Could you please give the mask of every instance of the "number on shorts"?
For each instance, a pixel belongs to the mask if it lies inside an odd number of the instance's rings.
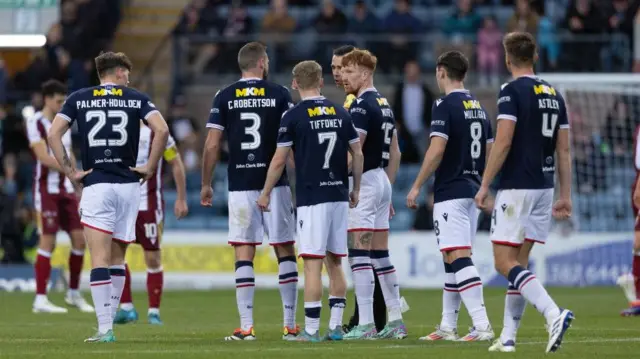
[[[439,236],[440,232],[439,227],[439,222],[438,220],[434,220],[434,227],[435,235],[438,236]]]
[[[495,226],[497,223],[497,211],[495,208],[492,213],[492,217],[493,225]]]
[[[145,225],[144,223],[145,235],[146,237],[152,239],[152,238],[156,238],[158,235],[157,223],[146,223]]]
[[[481,154],[482,146],[481,142],[482,132],[482,126],[480,122],[472,122],[470,125],[470,132],[472,140],[470,148],[471,156],[474,160],[479,158]]]
[[[336,132],[323,132],[318,134],[318,139],[320,144],[321,144],[328,140],[328,144],[327,148],[325,152],[325,160],[323,165],[323,169],[328,169],[330,165],[330,160],[336,144],[337,136]]]
[[[91,129],[88,134],[88,139],[89,147],[116,146],[123,146],[127,144],[128,136],[126,129],[128,122],[128,117],[127,113],[121,110],[111,110],[107,111],[99,110],[91,110],[86,113],[86,121],[89,122],[93,120],[98,120]],[[107,118],[113,118],[121,120],[117,123],[112,125],[112,131],[120,135],[118,139],[102,139],[96,138],[97,135],[107,122]]]
[[[245,134],[251,136],[252,140],[248,142],[241,142],[241,150],[254,150],[260,147],[261,143],[261,136],[259,132],[259,129],[261,125],[261,120],[260,116],[256,113],[249,112],[245,112],[240,114],[240,119],[246,121],[251,121],[251,124],[247,127],[245,127]]]
[[[542,134],[544,137],[551,138],[553,137],[554,132],[557,122],[558,118],[558,114],[556,113],[543,113],[542,116]]]

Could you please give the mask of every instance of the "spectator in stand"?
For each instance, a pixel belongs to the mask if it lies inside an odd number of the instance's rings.
[[[503,35],[494,16],[490,15],[485,17],[482,28],[478,31],[478,43],[477,47],[478,65],[481,86],[485,87],[491,84],[492,87],[497,87],[499,83],[499,76],[502,60],[502,39]]]
[[[568,9],[565,20],[565,26],[575,37],[576,42],[567,43],[565,47],[567,51],[565,52],[568,57],[568,68],[576,72],[598,72],[600,69],[600,60],[599,56],[602,45],[594,40],[593,36],[602,34],[604,29],[605,23],[600,11],[593,3],[592,0],[575,0],[573,4]]]
[[[537,14],[531,8],[528,0],[517,0],[514,13],[507,24],[507,32],[527,32],[533,35],[537,35],[539,18]]]
[[[383,24],[383,28],[386,34],[390,36],[387,50],[380,49],[379,57],[383,70],[388,71],[402,71],[405,65],[409,60],[417,58],[418,42],[412,38],[419,34],[422,29],[422,24],[411,12],[411,5],[409,0],[395,0],[395,7],[386,17]]]
[[[187,172],[198,171],[200,162],[199,158],[198,143],[200,136],[198,122],[188,113],[186,99],[182,94],[176,97],[172,107],[169,112],[168,125],[171,132],[178,144],[185,167]]]
[[[612,72],[616,68],[626,72],[630,70],[628,65],[629,59],[629,55],[631,51],[631,41],[633,37],[634,16],[638,6],[631,6],[629,0],[612,0],[612,4],[608,10],[607,28],[608,32],[612,34],[612,39],[603,53],[603,67],[605,71]]]
[[[378,33],[380,30],[380,21],[368,8],[364,0],[356,0],[355,3],[353,13],[353,17],[349,19],[348,30],[347,32],[352,35],[370,35]],[[380,48],[379,43],[372,43],[355,37],[355,41],[358,47],[369,48],[375,53],[379,53],[374,49]]]
[[[471,62],[473,58],[473,45],[476,40],[477,33],[480,27],[482,20],[475,11],[471,0],[457,0],[456,6],[451,16],[444,22],[443,32],[446,37],[443,42],[437,44],[436,49],[437,55],[447,51],[455,50],[463,52]]]
[[[633,133],[636,127],[636,121],[632,118],[629,107],[628,99],[620,96],[615,102],[607,117],[603,133],[603,140],[608,146],[611,153],[616,157],[625,157],[634,152],[633,147]]]
[[[223,70],[227,72],[237,72],[237,54],[240,48],[247,42],[246,37],[253,32],[253,20],[249,15],[246,7],[243,5],[241,0],[233,0],[226,22],[222,29],[222,35],[226,40],[223,49],[221,53]]]
[[[420,68],[417,62],[412,60],[406,63],[404,81],[398,84],[396,87],[393,104],[393,110],[395,117],[403,154],[402,158],[403,162],[420,163],[429,143],[429,135],[428,135],[431,119],[431,109],[434,99],[432,94],[424,83],[420,72]]]
[[[332,36],[344,34],[346,31],[348,22],[345,14],[336,7],[332,0],[323,0],[321,10],[317,17],[313,21],[313,27],[319,35],[327,35]],[[342,42],[335,39],[327,41],[320,40],[316,45],[316,60],[321,63],[323,67],[328,68],[332,53],[332,49]]]
[[[263,19],[262,26],[262,40],[267,46],[270,56],[270,61],[275,64],[274,69],[279,72],[283,70],[285,66],[289,64],[288,46],[290,41],[291,35],[294,31],[296,27],[296,20],[288,13],[287,6],[287,0],[272,0],[270,9]]]
[[[219,35],[220,20],[218,20],[216,4],[202,0],[195,0],[184,9],[181,18],[174,30],[174,34],[179,35]],[[194,77],[203,72],[205,68],[209,66],[214,67],[222,46],[214,42],[208,41],[203,44],[201,43],[193,44],[189,48],[189,52],[187,56],[190,66],[188,76]]]
[[[539,52],[539,60],[537,64],[539,71],[552,71],[557,69],[560,52],[560,45],[557,38],[556,31],[556,26],[550,17],[545,16],[540,18],[538,29],[537,40]]]

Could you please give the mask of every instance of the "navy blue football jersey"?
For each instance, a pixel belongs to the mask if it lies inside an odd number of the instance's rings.
[[[109,84],[102,85],[79,90],[71,94],[67,99],[58,115],[72,123],[77,120],[79,134],[81,139],[81,162],[84,170],[94,170],[84,178],[83,185],[88,186],[98,183],[123,183],[138,182],[141,178],[128,168],[136,166],[138,151],[140,127],[140,120],[146,121],[150,114],[157,111],[149,97],[131,88]]]
[[[349,115],[345,109],[320,96],[303,100],[283,115],[278,138],[278,146],[293,146],[296,171],[296,203],[298,207],[307,206],[323,203],[348,201],[349,188],[347,155],[350,144],[360,140]]]
[[[498,120],[508,120],[516,122],[511,148],[502,168],[498,188],[503,189],[542,189],[554,187],[555,162],[555,152],[558,128],[569,128],[566,107],[563,97],[549,84],[540,78],[525,76],[516,79],[502,86],[498,101]]]
[[[389,158],[389,151],[393,134],[395,130],[395,124],[394,115],[387,100],[373,88],[364,91],[358,98],[353,101],[349,110],[352,120],[357,131],[367,136],[362,149],[364,157],[364,172],[377,168],[384,168],[388,166]]]
[[[214,99],[207,127],[225,131],[229,148],[228,180],[229,186],[229,191],[240,191],[261,190],[264,186],[269,165],[276,149],[278,131],[283,113],[293,106],[291,96],[288,89],[280,85],[260,79],[243,79],[217,92]],[[288,185],[288,179],[285,170],[276,186]]]
[[[434,202],[439,202],[461,198],[474,198],[479,188],[485,167],[486,155],[486,144],[493,142],[493,133],[486,112],[477,99],[466,90],[456,90],[436,101],[432,107],[431,137],[438,136],[447,139],[445,150],[442,160],[435,174],[434,193]]]

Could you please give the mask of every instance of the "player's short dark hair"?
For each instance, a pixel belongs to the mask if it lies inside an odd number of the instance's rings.
[[[238,53],[238,64],[241,71],[247,71],[256,67],[257,67],[259,60],[267,56],[267,48],[264,44],[257,42],[249,42],[240,49]]]
[[[44,97],[51,97],[57,95],[67,95],[67,88],[62,82],[52,79],[45,82],[41,86],[41,92]]]
[[[95,58],[96,71],[97,71],[99,77],[101,78],[108,74],[112,71],[118,68],[123,68],[131,71],[133,67],[132,63],[128,57],[122,52],[115,53],[113,52],[103,52]]]
[[[448,78],[454,81],[463,81],[469,68],[469,61],[463,53],[459,51],[449,51],[440,55],[437,60],[436,64],[436,68],[440,67],[444,68]]]
[[[504,37],[503,42],[503,46],[510,62],[516,66],[530,66],[534,64],[537,56],[536,42],[534,37],[529,32],[511,32]]]
[[[345,45],[338,47],[333,50],[333,55],[336,56],[343,56],[347,54],[355,49],[355,47],[351,45]]]

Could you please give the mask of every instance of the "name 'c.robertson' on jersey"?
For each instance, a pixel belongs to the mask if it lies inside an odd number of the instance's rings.
[[[218,92],[214,99],[207,126],[226,132],[229,149],[228,181],[229,185],[229,191],[238,191],[261,190],[264,184],[269,164],[275,152],[280,121],[284,112],[293,106],[291,96],[287,88],[268,81],[255,78],[256,79],[242,79]],[[285,171],[276,186],[289,185]]]
[[[499,189],[533,189],[554,188],[555,158],[556,141],[559,128],[569,128],[565,102],[561,94],[547,82],[535,76],[522,76],[502,86],[498,101],[499,119],[517,121],[514,132],[511,148],[502,168],[499,185]]]

